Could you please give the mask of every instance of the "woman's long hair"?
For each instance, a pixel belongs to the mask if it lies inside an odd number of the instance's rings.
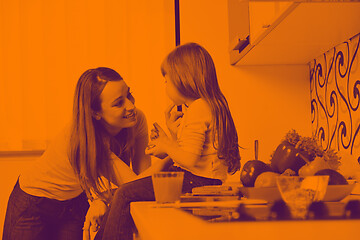
[[[110,181],[104,182],[100,176],[104,176],[109,180],[115,179],[110,160],[110,148],[116,147],[120,155],[125,152],[128,152],[128,147],[126,146],[127,140],[132,139],[131,129],[123,129],[119,135],[120,142],[125,143],[123,146],[118,146],[119,144],[113,137],[109,135],[100,120],[94,118],[94,112],[101,112],[101,101],[100,96],[104,88],[108,81],[121,81],[122,77],[115,71],[109,68],[100,67],[95,69],[90,69],[83,73],[78,80],[74,96],[72,126],[69,147],[69,160],[79,179],[82,187],[91,200],[93,193],[105,200],[109,200],[110,195]]]
[[[217,152],[218,158],[224,160],[228,168],[228,171],[231,175],[240,169],[240,157],[237,132],[225,97],[222,93],[219,87],[215,67],[213,61],[209,53],[201,46],[195,43],[188,43],[175,48],[165,59],[162,64],[161,69],[163,76],[167,74],[178,90],[183,95],[188,98],[195,99],[203,98],[208,103],[211,109],[213,118],[214,126],[212,134],[214,140],[213,144]]]

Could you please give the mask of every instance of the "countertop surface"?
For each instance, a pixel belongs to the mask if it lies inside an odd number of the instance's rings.
[[[344,239],[358,239],[360,223],[360,219],[341,219],[319,220],[293,220],[271,221],[246,221],[210,222],[195,216],[183,210],[183,208],[194,206],[211,207],[217,207],[222,208],[227,207],[232,208],[242,203],[255,208],[260,208],[266,206],[260,201],[229,200],[225,202],[193,203],[158,204],[154,202],[137,202],[131,203],[131,213],[139,233],[140,240],[175,240],[179,239],[193,240],[209,240],[214,239],[218,240],[237,239],[275,239],[279,240],[284,239],[317,239],[335,240]],[[360,196],[355,195],[351,195],[342,202],[355,199],[358,200]]]

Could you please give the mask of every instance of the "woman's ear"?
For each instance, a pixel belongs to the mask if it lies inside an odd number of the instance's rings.
[[[94,118],[96,119],[94,120],[100,120],[101,119],[101,115],[97,112],[93,111],[92,115],[93,117]]]

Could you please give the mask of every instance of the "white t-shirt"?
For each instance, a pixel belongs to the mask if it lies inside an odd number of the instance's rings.
[[[176,163],[174,164],[191,172],[196,175],[209,178],[221,179],[224,183],[227,177],[227,167],[223,161],[218,158],[216,149],[214,148],[212,136],[213,122],[211,110],[207,102],[200,98],[191,103],[184,113],[177,134],[177,142],[182,150],[188,152],[198,155],[200,158],[196,163],[195,168],[199,170],[190,170]]]
[[[40,158],[33,163],[31,167],[21,174],[19,178],[19,182],[21,189],[25,192],[34,196],[45,197],[62,201],[71,199],[80,195],[83,191],[74,170],[71,165],[68,156],[68,145],[70,137],[70,127],[68,127],[56,137],[54,139]],[[141,111],[137,109],[137,122],[134,128],[135,140],[142,138],[148,138],[147,125],[145,116]],[[113,164],[113,166],[117,166],[117,164]],[[117,160],[121,161],[118,157]]]

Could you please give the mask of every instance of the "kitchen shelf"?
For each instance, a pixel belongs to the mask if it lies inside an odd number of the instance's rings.
[[[264,25],[264,30],[254,38],[250,33],[248,37],[250,40],[246,42],[242,46],[239,50],[234,47],[234,38],[230,44],[230,63],[233,65],[269,65],[292,64],[306,64],[337,45],[347,40],[360,32],[360,1],[331,1],[307,0],[303,1],[287,1],[290,3],[288,7],[268,25]],[[246,37],[242,37],[243,44]],[[251,22],[251,11],[249,18]],[[230,29],[233,24],[229,24]]]

